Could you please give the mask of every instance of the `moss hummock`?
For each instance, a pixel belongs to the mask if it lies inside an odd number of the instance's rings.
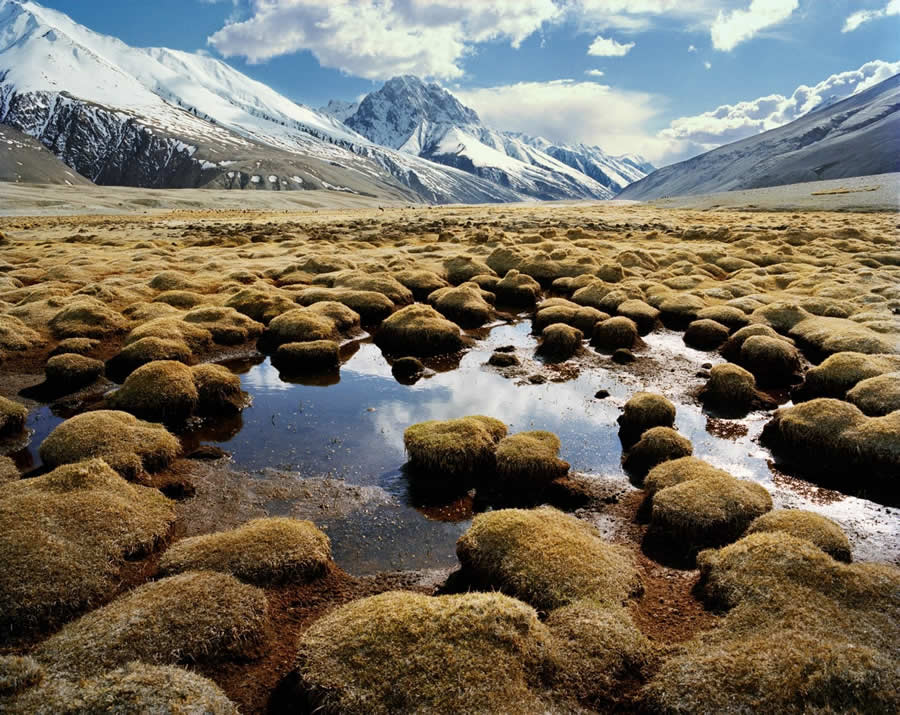
[[[437,479],[470,475],[480,469],[490,469],[494,467],[496,446],[507,433],[506,426],[498,420],[483,416],[471,416],[445,421],[428,421],[410,426],[404,433],[404,443],[411,465],[425,476],[432,476]]]
[[[375,336],[375,343],[387,352],[419,357],[424,357],[455,352],[464,347],[459,326],[445,318],[433,308],[424,305],[414,304],[399,310],[384,321]]]
[[[509,488],[527,491],[543,487],[555,479],[567,475],[570,465],[558,457],[560,442],[556,435],[545,431],[531,431],[520,433],[503,438],[497,446],[495,454],[497,478]]]
[[[849,563],[851,559],[851,548],[849,540],[839,525],[830,519],[814,512],[796,509],[779,509],[768,513],[755,519],[747,529],[747,534],[762,532],[782,532],[811,542],[837,560]]]
[[[693,449],[690,441],[672,428],[660,426],[651,428],[643,433],[637,443],[632,446],[623,457],[623,466],[635,478],[641,482],[650,470],[659,464],[668,461],[692,455]]]

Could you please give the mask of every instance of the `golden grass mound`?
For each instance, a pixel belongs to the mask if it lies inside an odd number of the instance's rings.
[[[764,487],[754,482],[736,479],[730,476],[699,476],[659,490],[653,495],[649,532],[651,538],[662,539],[685,554],[693,554],[703,548],[730,543],[739,537],[753,520],[772,509],[772,498]]]
[[[748,337],[743,343],[740,350],[739,359],[740,364],[751,372],[761,386],[783,386],[792,383],[798,375],[802,373],[800,354],[798,350],[783,339],[761,335]]]
[[[337,371],[340,367],[340,361],[339,344],[332,340],[316,340],[307,342],[293,342],[280,345],[272,357],[272,364],[280,370],[289,374],[299,374],[309,372],[330,372]]]
[[[450,258],[444,261],[444,266],[448,280],[451,284],[456,285],[466,282],[479,275],[496,275],[493,269],[482,261],[470,256],[461,255]]]
[[[880,334],[861,324],[847,319],[815,316],[798,323],[790,329],[789,335],[820,353],[828,355],[839,352],[851,351],[867,354],[878,354],[882,353],[895,354],[900,352],[900,334]]]
[[[19,693],[40,683],[44,676],[43,670],[38,663],[28,656],[19,656],[7,655],[0,657],[0,705],[4,704],[2,699]]]
[[[505,304],[517,306],[533,306],[536,302],[541,290],[540,284],[532,277],[521,273],[515,269],[510,269],[496,285],[493,290],[497,297],[498,302]]]
[[[684,343],[690,347],[700,350],[708,351],[717,349],[728,339],[730,331],[728,327],[711,319],[696,319],[688,325],[683,337]]]
[[[549,507],[542,507],[534,510],[506,509],[476,515],[471,526],[457,541],[457,554],[461,564],[481,582],[530,603],[536,608],[549,611],[583,599],[589,599],[608,606],[619,605],[643,590],[640,579],[629,552],[603,540],[595,529],[587,523]]]
[[[104,374],[104,365],[102,361],[76,354],[64,353],[50,358],[47,362],[45,368],[45,377],[48,384],[56,389],[72,392],[91,384]]]
[[[116,587],[119,566],[125,557],[152,550],[165,535],[175,518],[173,504],[156,490],[128,483],[102,461],[97,459],[59,467],[40,477],[9,482],[0,486],[0,560],[5,566],[0,572],[0,625],[4,631],[26,629],[60,620],[102,600]]]
[[[338,338],[339,334],[335,324],[330,318],[305,308],[295,308],[276,317],[268,325],[259,342],[260,347],[265,350],[273,350],[282,344],[296,342],[304,342],[322,340],[332,340]]]
[[[51,351],[50,356],[54,356],[68,353],[88,356],[98,348],[100,344],[99,340],[88,338],[67,338],[59,342],[55,348]]]
[[[726,305],[717,305],[704,308],[697,313],[697,318],[701,320],[706,319],[712,320],[718,323],[726,326],[731,330],[738,330],[748,325],[749,319],[745,312],[735,307]]]
[[[42,461],[51,468],[98,457],[126,478],[135,478],[143,471],[153,472],[165,467],[175,459],[180,451],[180,442],[161,425],[142,421],[125,411],[99,410],[74,416],[56,427],[41,444],[39,450]]]
[[[581,330],[562,323],[555,323],[544,328],[541,334],[542,340],[536,352],[541,355],[551,360],[560,361],[565,360],[575,355],[581,347],[584,336]]]
[[[759,532],[717,551],[703,551],[697,559],[701,570],[700,595],[711,605],[731,609],[718,628],[702,633],[676,650],[643,692],[643,707],[654,712],[895,712],[900,703],[895,686],[900,638],[900,569],[884,564],[845,565],[835,560],[808,541],[782,532]]]
[[[4,456],[0,456],[0,485],[10,482],[18,480],[20,475],[15,463],[10,457]]]
[[[129,375],[120,388],[107,397],[107,403],[110,408],[129,412],[137,416],[154,420],[178,422],[183,420],[195,411],[199,403],[199,397],[191,368],[177,361],[156,361],[142,366]]]
[[[634,298],[630,298],[618,304],[616,310],[618,314],[630,319],[636,324],[641,335],[645,335],[651,332],[657,325],[659,321],[660,311],[642,300]]]
[[[548,631],[530,606],[500,594],[470,594],[433,597],[399,590],[351,602],[318,619],[301,637],[298,650],[297,671],[314,709],[320,712],[375,715],[399,712],[541,712],[547,710],[540,700],[541,676],[547,664],[550,647]]]
[[[404,433],[404,444],[411,465],[425,475],[432,473],[437,477],[470,475],[480,469],[491,469],[494,465],[497,445],[507,432],[506,426],[498,420],[483,416],[470,416],[446,421],[427,421],[410,426]]]
[[[428,300],[443,316],[463,327],[470,328],[478,327],[490,321],[494,310],[485,297],[485,293],[476,283],[468,282],[455,287],[448,287],[439,289],[429,295]]]
[[[847,392],[862,380],[900,370],[900,356],[890,355],[870,355],[858,352],[839,352],[830,356],[817,366],[809,369],[805,376],[804,382],[792,395],[795,401],[813,399],[817,397],[827,397],[844,398]]]
[[[127,345],[114,357],[108,361],[107,366],[109,373],[119,379],[123,379],[140,367],[151,362],[160,361],[178,361],[186,364],[190,362],[192,357],[191,350],[182,342],[178,339],[170,339],[152,336],[147,336]]]
[[[214,349],[214,342],[211,332],[202,326],[185,322],[178,317],[162,317],[147,321],[132,330],[126,338],[125,343],[128,346],[148,337],[152,337],[180,343],[186,346],[192,354],[197,355],[210,352]]]
[[[630,319],[623,316],[616,316],[597,323],[594,328],[591,340],[591,345],[600,349],[610,351],[620,348],[631,348],[640,343],[639,333],[636,324]]]
[[[900,467],[900,411],[895,411],[881,417],[867,417],[856,405],[830,398],[819,398],[777,411],[764,428],[762,438],[774,449],[810,463],[829,466],[842,465],[853,465],[869,467],[877,473],[897,474]]]
[[[779,509],[760,516],[751,523],[747,530],[748,534],[760,532],[783,532],[795,537],[809,541],[836,560],[849,563],[851,559],[851,548],[849,540],[839,525],[832,520],[811,511],[791,509]]]
[[[191,368],[192,377],[198,394],[198,412],[211,415],[236,414],[249,404],[249,396],[241,388],[240,378],[222,365],[202,364]]]
[[[732,477],[729,473],[693,456],[689,456],[663,462],[652,469],[647,475],[643,484],[643,488],[651,500],[653,495],[663,489],[695,479],[706,478],[719,478]]]
[[[580,330],[586,335],[592,335],[595,324],[609,318],[608,314],[591,307],[580,307],[574,304],[566,305],[554,304],[544,300],[532,321],[532,329],[535,334],[540,334],[543,329],[550,325],[560,323],[569,325]]]
[[[531,431],[516,434],[503,438],[497,446],[495,454],[497,477],[511,488],[531,489],[544,486],[551,481],[567,474],[570,465],[559,458],[560,440],[556,435],[546,431]]]
[[[319,301],[307,307],[308,311],[314,314],[319,315],[332,321],[337,331],[343,334],[349,334],[357,331],[360,327],[361,320],[360,315],[353,310],[342,303],[335,301]]]
[[[199,326],[209,331],[213,339],[217,344],[226,345],[237,345],[257,338],[262,334],[264,326],[230,307],[212,306],[206,306],[192,309],[182,317],[183,321],[189,324]]]
[[[190,309],[202,304],[208,299],[205,296],[189,290],[172,290],[161,293],[154,298],[154,302],[164,303],[177,308],[184,309]]]
[[[642,482],[649,471],[663,462],[692,455],[693,450],[691,442],[672,428],[660,426],[645,431],[637,442],[626,452],[623,458],[623,467],[636,478]]]
[[[445,318],[432,307],[419,304],[414,304],[401,309],[383,321],[375,336],[375,343],[387,352],[422,357],[456,352],[462,348],[463,344],[459,326]]]
[[[27,408],[22,404],[0,396],[0,437],[4,437],[20,434],[24,429],[28,413]]]
[[[642,680],[654,661],[653,648],[648,640],[635,625],[627,609],[620,607],[603,607],[591,601],[579,601],[557,609],[549,614],[545,625],[550,629],[554,650],[553,658],[556,669],[552,680],[558,689],[601,710],[617,701],[622,681]]]
[[[704,403],[724,411],[737,413],[744,412],[754,407],[770,406],[771,400],[756,389],[756,379],[752,373],[740,366],[730,363],[713,366],[710,371],[708,381],[701,390],[699,396]]]
[[[393,278],[411,291],[416,300],[424,300],[434,291],[448,286],[447,281],[433,271],[421,269],[408,269],[393,273]]]
[[[382,293],[368,290],[363,290],[319,288],[307,288],[298,293],[295,299],[300,305],[309,306],[318,302],[329,301],[340,302],[358,314],[363,322],[370,324],[377,324],[390,315],[394,310],[395,306],[392,300]]]
[[[160,561],[160,569],[165,575],[195,570],[208,570],[229,573],[241,580],[256,584],[273,584],[291,582],[307,582],[323,574],[331,561],[330,540],[311,522],[288,518],[264,518],[251,521],[237,529],[183,539],[167,550]]]
[[[259,323],[266,325],[279,315],[295,308],[295,304],[289,297],[274,291],[267,291],[254,288],[246,288],[236,293],[225,302],[225,307],[231,308]]]
[[[333,283],[333,287],[344,288],[359,291],[380,293],[385,296],[396,305],[404,305],[412,302],[414,298],[412,291],[407,288],[389,274],[377,274],[349,272],[336,278]]]
[[[83,337],[99,339],[106,339],[126,331],[128,327],[128,321],[119,313],[111,309],[95,298],[81,296],[73,299],[50,319],[49,327],[54,337],[61,339],[75,337]]]
[[[0,359],[4,358],[4,353],[28,351],[44,342],[39,334],[30,328],[21,320],[11,315],[0,314]]]
[[[664,396],[647,392],[637,392],[624,405],[622,414],[618,417],[617,421],[624,436],[628,436],[626,441],[633,443],[648,429],[659,426],[672,427],[675,421],[676,409],[673,403]]]
[[[193,571],[145,584],[71,623],[37,647],[32,655],[50,671],[80,677],[98,674],[137,660],[156,665],[217,661],[250,656],[263,640],[267,614],[267,603],[263,591],[242,583],[230,575],[208,571]]]
[[[728,360],[732,362],[739,360],[740,352],[744,342],[751,337],[756,336],[764,336],[783,340],[793,346],[793,341],[789,338],[783,336],[769,326],[761,323],[757,323],[744,326],[736,330],[720,348],[721,354]]]
[[[695,320],[700,310],[707,306],[703,299],[695,295],[687,293],[675,293],[664,297],[656,307],[660,310],[661,316],[665,321],[678,325],[687,324]]]
[[[214,682],[184,669],[168,666],[155,666],[137,661],[97,676],[76,681],[61,679],[48,680],[40,687],[30,690],[9,705],[11,713],[50,715],[60,713],[71,715],[96,715],[100,713],[115,713],[125,715],[139,715],[145,713],[202,713],[208,715],[237,715],[238,709]]]
[[[883,416],[900,409],[900,371],[863,379],[847,392],[846,398],[868,416],[877,417]]]

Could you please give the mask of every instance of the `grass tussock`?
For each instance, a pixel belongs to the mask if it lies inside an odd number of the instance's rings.
[[[779,509],[760,516],[751,523],[747,530],[748,534],[760,532],[781,532],[809,541],[836,560],[848,563],[851,561],[851,548],[849,540],[839,525],[832,520],[814,512],[795,509]]]
[[[192,356],[191,351],[186,344],[177,339],[170,339],[148,336],[127,345],[114,357],[107,362],[107,369],[111,375],[123,379],[142,366],[154,361],[175,361],[187,364],[191,362]]]
[[[701,390],[699,394],[700,399],[707,405],[728,414],[742,414],[754,408],[768,408],[776,406],[774,401],[756,388],[756,379],[752,373],[740,366],[730,363],[713,366],[710,371],[708,381]]]
[[[883,474],[896,473],[900,465],[900,411],[895,411],[881,417],[867,417],[856,405],[830,398],[818,398],[791,407],[778,410],[764,429],[762,437],[774,449],[813,464],[833,466],[864,466]]]
[[[295,296],[295,302],[306,307],[322,301],[332,301],[341,303],[356,312],[365,324],[377,324],[392,314],[395,308],[394,302],[384,294],[376,291],[329,288],[319,288],[315,287],[304,289]]]
[[[386,352],[423,357],[456,352],[462,348],[463,344],[459,326],[445,318],[432,307],[419,304],[415,304],[403,308],[384,320],[375,336],[375,342]]]
[[[623,458],[623,467],[637,479],[641,482],[650,470],[663,462],[692,455],[693,449],[691,442],[672,428],[659,426],[651,428],[643,433],[638,441],[626,453]]]
[[[40,683],[44,676],[43,669],[35,660],[28,656],[0,655],[0,704],[2,704],[2,699],[19,693]]]
[[[156,490],[128,483],[102,461],[96,459],[57,468],[43,476],[6,483],[0,487],[0,558],[5,566],[0,572],[0,623],[4,631],[26,629],[58,621],[102,600],[115,588],[118,567],[125,557],[152,550],[166,534],[175,517],[173,504]]]
[[[295,308],[276,317],[268,325],[259,342],[260,347],[265,350],[275,350],[279,346],[286,343],[315,341],[322,340],[335,340],[340,336],[333,319],[305,308]]]
[[[742,535],[753,520],[772,509],[772,500],[767,490],[757,483],[728,476],[715,476],[703,475],[658,490],[653,496],[648,536],[679,545],[678,549],[687,554],[693,554],[704,548],[730,543]]]
[[[541,335],[542,340],[537,350],[539,354],[551,360],[562,361],[574,356],[582,346],[584,335],[581,330],[562,323],[556,323],[543,328]]]
[[[205,296],[189,290],[174,290],[161,293],[154,298],[154,302],[160,302],[181,309],[190,309],[202,304],[208,300]]]
[[[900,356],[892,355],[870,355],[858,352],[845,351],[833,354],[816,366],[809,369],[805,376],[804,383],[791,394],[795,401],[809,400],[820,397],[844,398],[849,390],[863,380],[900,370]]]
[[[192,571],[145,584],[71,623],[39,645],[32,655],[49,670],[58,674],[81,677],[99,674],[136,660],[155,665],[220,661],[250,656],[263,640],[267,614],[267,603],[264,593],[255,587],[242,583],[230,575],[208,571]]]
[[[297,672],[313,708],[320,712],[375,715],[399,712],[506,712],[514,707],[517,712],[534,713],[546,710],[540,698],[542,672],[547,666],[551,637],[530,606],[500,594],[469,594],[432,597],[400,590],[354,601],[337,609],[315,622],[301,637],[298,650]]]
[[[235,414],[248,405],[250,400],[249,395],[241,389],[240,378],[222,365],[208,364],[195,365],[191,370],[193,380],[198,396],[197,412],[213,415]]]
[[[231,307],[213,306],[203,306],[189,311],[181,319],[186,323],[198,326],[208,331],[215,343],[222,345],[237,345],[256,339],[262,334],[264,326]]]
[[[0,437],[5,437],[19,434],[24,430],[28,412],[27,408],[23,405],[0,395]]]
[[[340,359],[339,344],[332,340],[316,340],[305,342],[293,342],[280,345],[272,357],[272,363],[278,369],[289,374],[299,374],[313,372],[332,372],[340,369]]]
[[[199,325],[186,322],[176,317],[163,317],[147,321],[132,330],[125,339],[126,347],[148,337],[177,342],[186,346],[193,355],[199,355],[211,352],[214,348],[213,336],[210,331]]]
[[[444,267],[448,280],[451,284],[456,285],[469,281],[476,276],[481,275],[497,275],[495,271],[486,263],[473,257],[464,255],[456,256],[444,261]]]
[[[716,350],[728,339],[730,332],[728,327],[714,320],[706,318],[692,321],[687,327],[683,336],[684,344],[696,349],[706,351]]]
[[[594,328],[591,340],[591,345],[602,350],[611,351],[621,348],[632,348],[641,344],[637,326],[634,321],[623,316],[616,316],[597,323]]]
[[[161,425],[142,421],[125,411],[99,410],[75,416],[58,425],[42,443],[39,449],[41,460],[51,468],[94,458],[101,458],[124,477],[134,479],[144,471],[153,472],[165,467],[175,459],[180,451],[180,442]]]
[[[591,525],[549,507],[542,507],[534,510],[507,509],[476,515],[469,530],[457,541],[457,554],[462,565],[478,578],[480,582],[521,599],[539,609],[549,611],[586,598],[607,606],[620,605],[630,597],[643,591],[641,581],[630,554],[621,547],[606,542]]]
[[[748,337],[743,343],[740,350],[739,359],[740,364],[751,372],[761,386],[783,386],[794,382],[802,372],[800,353],[795,347],[783,339],[762,335]]]
[[[513,488],[517,487],[523,489],[542,487],[555,479],[567,475],[570,465],[559,458],[560,440],[556,435],[545,431],[530,431],[516,434],[503,438],[497,446],[495,454],[497,476],[501,481],[506,482]]]
[[[637,325],[640,335],[645,335],[653,331],[659,322],[660,311],[642,300],[635,298],[630,298],[618,304],[616,310],[618,314],[631,320]]]
[[[674,427],[676,412],[674,404],[664,396],[647,392],[637,392],[624,405],[622,413],[617,419],[622,435],[626,437],[629,443],[635,442],[648,429],[659,426],[668,427]]]
[[[6,353],[12,353],[28,351],[43,343],[43,340],[38,332],[30,328],[21,320],[14,316],[6,314],[0,314],[0,359]]]
[[[406,287],[389,274],[378,274],[349,272],[345,275],[339,275],[333,283],[334,287],[358,291],[379,293],[385,296],[395,305],[405,305],[413,302],[414,297],[412,291]]]
[[[332,321],[337,331],[344,335],[349,335],[360,329],[361,319],[359,314],[344,304],[336,301],[319,301],[305,308],[313,314],[319,315]]]
[[[778,531],[754,533],[723,549],[702,552],[697,559],[701,570],[700,594],[711,606],[730,609],[718,628],[698,635],[675,651],[642,693],[643,707],[654,712],[895,712],[900,704],[895,685],[900,615],[900,569],[884,564],[847,565],[836,561],[807,540]]]
[[[900,353],[900,334],[880,334],[863,325],[849,319],[816,316],[799,322],[790,329],[789,335],[804,344],[825,355],[848,351],[869,354],[893,354]]]
[[[394,279],[411,291],[415,299],[420,301],[424,300],[432,293],[437,290],[449,286],[448,282],[438,274],[432,271],[423,269],[408,269],[399,271],[393,274]]]
[[[84,296],[80,296],[73,299],[50,319],[49,326],[51,332],[55,338],[60,339],[76,337],[82,337],[98,339],[107,339],[115,335],[123,333],[128,329],[128,321],[119,313],[113,310],[97,299]]]
[[[858,383],[846,393],[847,400],[858,407],[865,415],[873,417],[881,417],[900,409],[900,371],[898,371],[865,379]]]
[[[225,307],[232,308],[253,320],[267,326],[275,317],[295,308],[295,304],[289,296],[273,291],[269,291],[252,288],[246,288],[236,293],[225,302]]]
[[[194,375],[191,368],[177,361],[157,361],[142,366],[130,374],[121,387],[106,398],[107,405],[112,409],[126,411],[139,417],[155,420],[174,422],[182,421],[195,411],[199,403],[199,396],[194,381]]]
[[[76,354],[64,353],[50,358],[45,365],[45,377],[48,384],[55,388],[72,392],[91,384],[103,375],[105,367],[102,361]]]
[[[163,574],[170,575],[187,571],[206,570],[229,573],[243,581],[256,584],[303,583],[321,576],[331,562],[330,540],[311,522],[288,518],[263,518],[251,521],[237,529],[183,539],[168,549],[163,556],[159,566]]]
[[[8,482],[12,482],[20,479],[20,474],[14,461],[9,456],[0,456],[0,486]]]
[[[534,306],[541,291],[540,283],[530,276],[521,273],[515,269],[510,269],[496,285],[494,289],[498,302],[505,304],[517,306]]]
[[[731,362],[735,362],[739,360],[740,356],[740,352],[744,342],[751,337],[756,336],[764,336],[783,340],[793,346],[793,341],[789,338],[783,336],[769,326],[761,323],[757,323],[744,326],[735,331],[721,347],[720,352],[725,358]]]
[[[601,711],[617,702],[622,682],[642,681],[656,660],[652,645],[635,625],[627,609],[620,607],[603,607],[591,601],[578,601],[550,612],[546,622],[554,646],[553,659],[556,667],[553,678],[554,685],[560,690]]]
[[[480,469],[488,469],[494,467],[496,446],[507,433],[507,427],[498,420],[483,416],[471,416],[445,421],[427,421],[410,426],[404,433],[404,443],[411,465],[424,474],[433,473],[437,478],[470,475]]]
[[[201,713],[208,715],[238,715],[238,710],[217,685],[208,679],[184,669],[168,666],[156,666],[134,661],[123,667],[92,677],[79,680],[55,679],[46,681],[41,687],[30,690],[9,705],[10,713],[17,714],[49,715],[59,713],[70,715],[88,715],[114,712],[121,715],[139,715],[143,713]]]
[[[687,456],[661,463],[652,469],[647,475],[644,481],[643,487],[649,499],[652,500],[653,495],[662,490],[695,479],[732,477],[729,473],[693,456]]]
[[[486,296],[493,298],[493,294],[482,290],[476,283],[468,282],[455,287],[441,288],[429,295],[428,300],[443,316],[463,327],[470,328],[479,327],[490,321],[493,315],[493,308]]]

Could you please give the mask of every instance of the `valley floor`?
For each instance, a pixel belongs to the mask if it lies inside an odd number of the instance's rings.
[[[900,505],[894,483],[900,468],[900,235],[896,174],[684,200],[461,206],[391,206],[336,192],[208,192],[0,185],[0,575],[0,710],[104,706],[127,692],[140,706],[222,712],[381,712],[400,711],[643,712],[852,710],[896,711],[900,632]],[[423,451],[403,437],[410,425],[479,414],[499,421],[456,424],[450,441],[427,435]],[[453,473],[453,465],[468,458],[477,469]],[[308,520],[316,526],[286,526],[281,517]]]

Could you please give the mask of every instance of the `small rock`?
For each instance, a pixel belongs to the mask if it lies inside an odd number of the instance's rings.
[[[494,353],[508,353],[515,352],[515,345],[505,345],[507,346],[502,346],[495,349]]]
[[[608,390],[602,389],[596,392],[594,396],[597,399],[604,399],[610,396],[610,392]]]
[[[528,377],[528,381],[532,384],[543,384],[547,382],[547,378],[543,375],[536,373]]]
[[[517,356],[508,352],[501,352],[497,351],[492,354],[488,360],[488,364],[497,367],[507,367],[521,364]]]

